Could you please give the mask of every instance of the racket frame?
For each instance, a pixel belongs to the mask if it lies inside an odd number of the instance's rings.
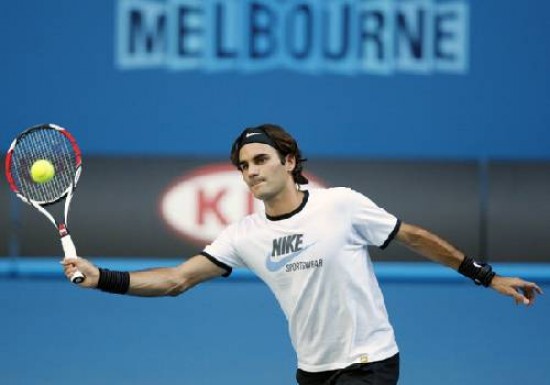
[[[41,124],[28,128],[16,137],[11,144],[6,156],[5,165],[5,173],[11,189],[22,201],[32,206],[45,216],[56,228],[59,235],[66,259],[77,259],[76,249],[68,230],[67,226],[68,220],[68,214],[74,191],[79,180],[82,168],[82,155],[77,143],[73,136],[65,129],[57,125],[49,123],[50,124]],[[58,197],[49,201],[39,201],[28,198],[19,190],[11,173],[12,157],[13,153],[18,142],[26,135],[33,131],[39,129],[53,129],[64,135],[70,142],[74,152],[76,161],[76,170],[73,180],[64,192]],[[60,202],[64,197],[64,222],[60,223],[54,217],[45,207]],[[73,283],[80,284],[86,277],[78,270],[72,274],[70,278]]]

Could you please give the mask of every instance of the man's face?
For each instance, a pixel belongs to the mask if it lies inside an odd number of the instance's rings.
[[[239,167],[242,173],[243,179],[255,197],[264,201],[268,200],[276,196],[287,187],[294,185],[292,177],[289,172],[294,168],[294,157],[287,156],[285,164],[282,163],[278,153],[274,148],[268,145],[259,143],[249,143],[242,147],[239,154]]]

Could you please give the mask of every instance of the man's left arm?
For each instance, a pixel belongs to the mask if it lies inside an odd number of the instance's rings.
[[[464,275],[472,279],[477,283],[487,287],[491,287],[501,294],[514,297],[516,304],[532,305],[537,294],[542,294],[542,290],[534,283],[525,281],[519,278],[499,276],[493,272],[491,266],[487,264],[480,264],[438,236],[420,227],[402,222],[399,230],[396,235],[396,239],[415,252],[443,265],[450,267]]]

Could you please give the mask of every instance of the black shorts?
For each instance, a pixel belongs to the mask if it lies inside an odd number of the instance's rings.
[[[387,359],[381,361],[363,364],[353,364],[343,369],[320,372],[307,372],[300,369],[297,370],[296,378],[299,385],[396,385],[399,377],[399,352],[397,354]]]

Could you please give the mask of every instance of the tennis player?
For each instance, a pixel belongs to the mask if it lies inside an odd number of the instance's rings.
[[[491,288],[504,295],[510,296],[519,304],[531,305],[541,290],[536,284],[519,279],[496,275],[489,264],[478,263],[439,237],[419,227],[402,222],[360,193],[347,188],[302,189],[309,182],[302,173],[304,159],[294,138],[277,125],[266,124],[244,130],[232,146],[231,161],[242,173],[243,179],[255,197],[263,201],[266,212],[253,214],[229,226],[202,252],[176,267],[134,272],[114,271],[98,268],[85,259],[63,260],[65,274],[70,277],[77,268],[87,277],[80,286],[99,289],[107,292],[140,296],[174,296],[183,293],[199,283],[220,276],[228,277],[234,268],[247,267],[262,279],[272,290],[287,318],[292,343],[297,353],[297,380],[300,385],[347,385],[362,384],[395,385],[399,376],[399,352],[367,247],[372,246],[385,248],[394,238],[427,258],[456,270],[480,285]]]

